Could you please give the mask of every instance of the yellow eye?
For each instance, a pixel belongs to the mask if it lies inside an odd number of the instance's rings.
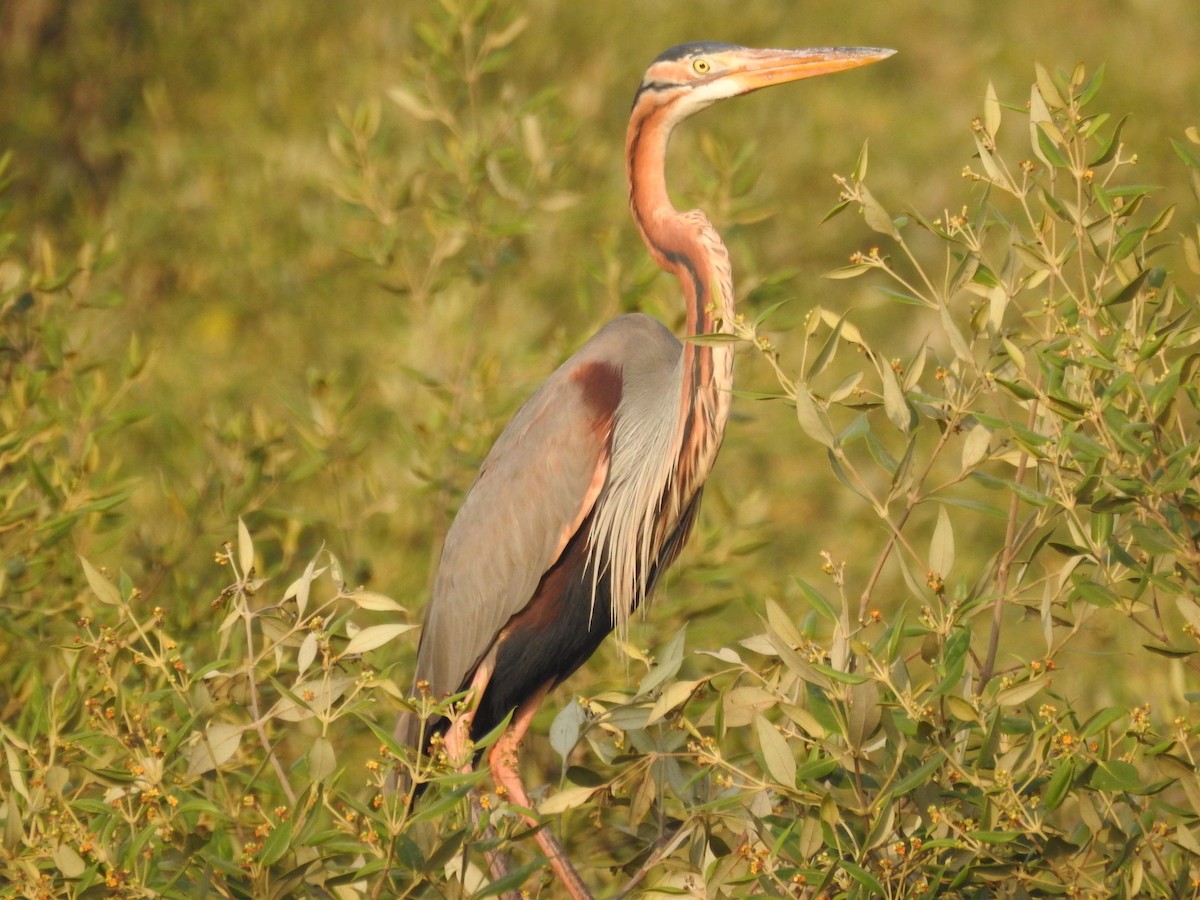
[[[693,70],[698,74],[706,74],[711,70],[711,65],[707,59],[700,58],[693,61]]]

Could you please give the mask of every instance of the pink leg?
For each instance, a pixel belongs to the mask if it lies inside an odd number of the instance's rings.
[[[518,766],[518,753],[521,742],[541,702],[548,690],[547,685],[525,700],[518,708],[508,728],[496,742],[489,754],[489,763],[495,783],[505,789],[510,802],[522,809],[521,816],[531,827],[536,828],[535,837],[542,851],[547,857],[553,870],[573,900],[592,900],[592,896],[568,858],[563,847],[548,829],[538,827],[542,824],[532,815],[532,807],[521,781]]]
[[[468,772],[473,770],[473,753],[469,737],[476,707],[486,688],[492,673],[492,665],[486,661],[478,667],[468,689],[468,695],[462,711],[452,719],[444,739],[444,743],[448,763],[462,773]]]
[[[473,751],[469,737],[475,709],[474,705],[482,694],[490,674],[490,667],[481,666],[471,684],[472,695],[468,699],[469,706],[453,718],[446,733],[444,745],[448,763],[461,772],[470,772],[473,768]],[[509,871],[507,859],[501,851],[493,849],[485,851],[485,856],[492,878],[497,880],[505,876]],[[477,824],[481,814],[479,797],[472,791],[471,798],[472,821]],[[494,831],[488,826],[484,833],[489,840],[494,838]],[[505,893],[503,897],[516,897],[511,893]]]

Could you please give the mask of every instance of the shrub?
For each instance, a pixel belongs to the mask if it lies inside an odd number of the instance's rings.
[[[795,405],[802,458],[823,450],[834,488],[879,523],[852,542],[825,531],[824,582],[778,575],[779,597],[754,596],[761,621],[723,644],[681,629],[651,655],[624,645],[636,686],[569,698],[548,729],[563,779],[540,799],[540,812],[563,836],[589,882],[627,890],[714,896],[1194,895],[1200,882],[1194,691],[1200,623],[1200,447],[1197,442],[1197,300],[1174,267],[1200,272],[1200,233],[1193,224],[1172,244],[1175,209],[1157,210],[1112,117],[1095,110],[1103,72],[1052,75],[1039,68],[1027,103],[1002,104],[991,89],[974,128],[961,209],[893,216],[868,187],[865,147],[832,212],[859,211],[879,240],[829,276],[847,290],[869,278],[901,329],[872,338],[863,311],[812,310],[794,334],[767,332],[776,307],[736,325],[779,384],[748,396]],[[406,673],[386,666],[412,627],[395,601],[352,584],[339,560],[323,549],[294,571],[265,561],[245,523],[217,553],[207,595],[212,616],[189,617],[141,594],[133,577],[77,562],[56,539],[91,534],[118,510],[126,485],[95,448],[106,427],[136,414],[124,391],[142,369],[136,343],[120,361],[84,352],[89,273],[105,253],[85,247],[76,273],[58,269],[45,249],[17,258],[12,237],[0,242],[0,306],[4,322],[0,521],[9,643],[54,639],[46,660],[28,663],[4,712],[3,875],[13,891],[41,897],[108,892],[121,896],[405,896],[553,891],[520,820],[483,775],[448,772],[443,759],[415,759],[389,736],[396,710],[445,711],[456,699],[405,698]],[[359,255],[411,298],[409,328],[437,345],[482,297],[502,307],[525,232],[569,199],[538,205],[551,166],[536,103],[509,97],[485,116],[473,94],[520,31],[520,17],[492,19],[477,15],[420,24],[431,61],[392,96],[403,114],[434,125],[403,162],[424,179],[380,168],[377,142],[390,139],[380,106],[346,114],[333,139],[341,197],[362,210]],[[464,471],[489,436],[468,426],[460,395],[428,372],[412,371],[436,402],[408,433],[419,475],[446,494],[430,460],[449,453]],[[750,187],[753,153],[730,155],[708,143],[715,208],[728,213]],[[647,269],[614,266],[601,279],[622,306],[644,290]],[[1200,197],[1200,139],[1190,130],[1175,146]],[[498,882],[483,875],[481,850],[506,849],[518,863]],[[428,786],[420,802],[382,790],[394,770]],[[1123,666],[1103,684],[1078,660],[1102,649]],[[780,293],[789,276],[749,269],[759,299]],[[43,594],[78,620],[73,634],[39,613]],[[478,79],[455,95],[460,62]],[[419,246],[423,270],[402,254]]]
[[[114,250],[109,239],[85,242],[74,252],[64,252],[46,233],[27,240],[4,226],[11,204],[0,198],[0,429],[0,591],[10,602],[11,616],[3,623],[13,638],[36,641],[44,634],[44,610],[23,602],[60,578],[77,578],[77,566],[61,552],[66,538],[78,525],[94,535],[105,532],[116,520],[116,510],[128,495],[128,483],[101,448],[106,437],[126,426],[140,415],[128,396],[146,361],[138,340],[132,339],[121,356],[92,342],[91,328],[98,315],[120,303],[119,297],[93,287],[93,279],[111,264]],[[11,155],[0,156],[0,197],[9,188]]]

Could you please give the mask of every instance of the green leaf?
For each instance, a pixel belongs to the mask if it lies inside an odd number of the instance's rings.
[[[1107,707],[1092,715],[1079,730],[1080,739],[1086,739],[1104,730],[1117,721],[1128,716],[1128,711],[1119,707]]]
[[[870,676],[843,671],[821,663],[812,663],[812,669],[825,675],[832,680],[838,682],[845,684],[854,685],[861,684],[871,680]]]
[[[942,755],[936,755],[918,768],[905,776],[889,788],[889,793],[894,796],[903,796],[915,789],[928,783],[931,776],[940,769],[943,764],[943,759]]]
[[[823,779],[832,772],[839,768],[838,760],[830,758],[812,760],[801,764],[797,768],[797,778],[802,782],[808,782]],[[826,732],[813,720],[822,735]],[[810,731],[813,736],[818,736]]]
[[[983,122],[986,133],[994,140],[1001,124],[1001,107],[993,83],[989,80],[985,93]]]
[[[995,160],[994,155],[979,136],[975,134],[976,153],[983,166],[985,175],[988,181],[1014,194],[1016,190],[1006,172]]]
[[[997,845],[1009,843],[1018,838],[1025,836],[1025,832],[1005,831],[977,831],[969,833],[971,837],[983,843]]]
[[[941,696],[961,687],[966,659],[970,646],[970,631],[963,627],[956,627],[947,638],[942,660],[937,668],[943,676],[931,693],[933,697]]]
[[[1112,262],[1118,262],[1128,257],[1143,244],[1146,236],[1147,227],[1143,226],[1131,229],[1124,233],[1112,252]]]
[[[1052,107],[1058,109],[1064,109],[1067,105],[1060,93],[1057,86],[1047,70],[1039,63],[1035,63],[1036,87],[1041,97]]]
[[[905,292],[881,285],[876,285],[872,287],[880,293],[892,299],[905,304],[926,307],[930,304],[917,297]]]
[[[475,789],[475,784],[483,777],[482,773],[472,773],[472,777],[465,779],[450,790],[432,800],[427,799],[416,807],[415,811],[408,821],[409,825],[415,825],[421,822],[432,822],[436,821],[460,804],[467,795]],[[439,779],[436,783],[443,784],[443,780]]]
[[[825,370],[831,361],[838,347],[842,330],[846,318],[847,312],[838,321],[826,339],[817,356],[809,368],[805,376],[805,381],[810,382]]]
[[[71,880],[79,878],[86,870],[87,866],[85,862],[69,844],[58,844],[51,855],[61,874],[66,878]]]
[[[542,815],[554,815],[582,805],[596,792],[597,788],[585,786],[573,786],[553,793],[539,805],[538,810]]]
[[[1102,62],[1097,68],[1088,81],[1079,92],[1078,97],[1078,102],[1080,106],[1084,106],[1090,102],[1098,93],[1104,81],[1105,66]]]
[[[884,407],[889,419],[897,429],[905,433],[909,432],[915,424],[915,417],[906,400],[895,371],[886,360],[881,360],[878,366],[882,380]]]
[[[794,581],[799,585],[810,605],[821,615],[830,622],[837,622],[840,617],[833,607],[823,594],[802,578],[795,577]]]
[[[241,517],[238,517],[238,559],[242,577],[248,577],[254,566],[254,549],[253,542],[248,529]]]
[[[188,762],[187,777],[201,775],[218,768],[230,759],[237,751],[246,727],[225,723],[211,723],[206,729],[197,743],[193,744],[184,751],[184,757]]]
[[[971,252],[962,255],[950,282],[950,287],[946,295],[953,297],[967,285],[971,283],[981,264],[979,253]]]
[[[544,860],[538,859],[526,864],[509,869],[505,874],[490,882],[471,896],[475,898],[483,898],[517,893],[517,889],[536,871],[540,870],[545,864]]]
[[[920,433],[915,431],[908,440],[904,454],[892,472],[892,477],[888,496],[895,497],[907,492],[911,486],[913,474],[913,463],[915,456],[917,443]]]
[[[578,742],[582,732],[582,728],[587,720],[587,714],[576,698],[572,698],[570,702],[562,708],[553,721],[549,731],[550,744],[557,754],[565,761]]]
[[[996,697],[996,703],[1001,707],[1011,707],[1020,706],[1033,697],[1046,687],[1047,681],[1046,676],[1043,675],[1025,682],[1014,685],[999,691]]]
[[[458,828],[447,834],[442,834],[440,843],[431,851],[422,852],[421,848],[410,843],[402,844],[401,857],[410,869],[430,873],[441,873],[449,862],[460,854],[466,835],[466,829]]]
[[[1162,189],[1160,185],[1144,184],[1132,184],[1128,185],[1121,185],[1108,188],[1109,195],[1115,197],[1121,197],[1127,199],[1127,204],[1148,194]]]
[[[1118,596],[1106,585],[1091,581],[1080,575],[1073,575],[1071,580],[1078,596],[1085,602],[1099,608],[1108,608],[1118,604]]]
[[[89,586],[99,601],[107,605],[115,606],[120,604],[121,598],[118,589],[92,566],[89,561],[81,556],[80,560]]]
[[[1107,791],[1120,791],[1139,792],[1142,786],[1137,768],[1130,763],[1122,760],[1106,760],[1097,762],[1096,767],[1092,772],[1089,781],[1090,786],[1098,790]]]
[[[961,458],[961,473],[965,474],[972,470],[988,456],[991,438],[991,430],[980,424],[976,424],[968,433],[963,443]]]
[[[997,478],[977,470],[971,473],[969,477],[989,488],[1007,491],[1017,494],[1022,500],[1032,505],[1041,507],[1050,505],[1051,501],[1049,497],[1023,484],[1019,484],[1009,479]]]
[[[669,682],[659,695],[642,727],[647,727],[657,722],[673,710],[687,701],[702,682],[702,680],[684,680]]]
[[[359,609],[373,611],[401,613],[405,611],[403,607],[389,597],[380,593],[361,589],[341,592],[340,597],[353,602]],[[323,574],[325,568],[316,571],[315,575]]]
[[[325,782],[334,772],[336,768],[336,752],[331,741],[323,736],[318,736],[313,741],[307,753],[309,773],[314,781]]]
[[[853,278],[857,277],[874,268],[872,265],[861,264],[854,264],[826,272],[821,277],[832,280],[840,280]]]
[[[735,343],[743,339],[735,334],[720,332],[702,334],[686,336],[684,340],[689,343],[701,346],[714,346]]]
[[[1132,535],[1140,548],[1152,553],[1175,553],[1182,547],[1178,542],[1179,536],[1157,524],[1143,524],[1139,522],[1133,522],[1130,526]]]
[[[263,842],[261,849],[258,854],[258,861],[265,866],[271,866],[278,862],[291,848],[294,820],[290,818],[285,818],[276,824],[269,835]]]
[[[602,774],[582,766],[570,766],[565,773],[566,780],[573,785],[598,788],[608,785],[608,779]]]
[[[837,443],[843,447],[850,445],[855,441],[866,436],[870,431],[870,422],[866,414],[860,414],[854,418],[851,422],[837,437]]]
[[[947,304],[941,303],[939,307],[939,314],[942,328],[957,358],[961,361],[973,366],[974,360],[968,344],[962,335],[958,327],[954,322]]]
[[[769,318],[777,310],[791,302],[791,298],[786,298],[770,305],[757,315],[753,323],[753,327],[756,328]]]
[[[1047,783],[1043,795],[1043,803],[1046,811],[1052,811],[1058,808],[1066,797],[1073,782],[1075,771],[1075,764],[1073,759],[1069,757],[1062,761],[1056,769]]]
[[[284,599],[294,598],[297,605],[297,614],[302,620],[306,612],[313,579],[326,570],[324,566],[320,571],[316,570],[316,560],[314,556],[308,563],[302,576],[291,584],[285,591],[283,595]]]
[[[400,635],[420,627],[414,623],[391,623],[366,627],[357,631],[347,644],[343,652],[346,655],[360,655],[390,642]]]
[[[947,694],[944,698],[947,711],[950,715],[962,721],[978,723],[982,722],[978,710],[967,700],[955,694]]]
[[[1094,167],[1106,164],[1114,158],[1120,147],[1120,136],[1125,124],[1129,117],[1128,113],[1120,119],[1113,132],[1105,144],[1101,146],[1099,152],[1089,163],[1089,167]]]
[[[850,205],[850,200],[846,199],[839,202],[832,207],[821,219],[819,224],[823,224],[832,219],[846,209]]]
[[[1142,644],[1143,648],[1157,655],[1172,659],[1184,659],[1195,655],[1197,651],[1166,646],[1147,644]]]
[[[861,185],[861,192],[864,220],[869,228],[875,231],[889,236],[898,240],[899,235],[892,218],[866,187]]]
[[[794,788],[796,783],[796,761],[789,745],[774,726],[763,715],[756,715],[754,719],[755,729],[763,756],[766,770],[776,782],[788,788]]]
[[[855,164],[851,177],[851,181],[856,182],[861,182],[866,178],[868,165],[868,141],[865,139]]]
[[[777,601],[769,597],[765,599],[766,621],[770,634],[777,636],[789,647],[801,646],[805,643],[806,637],[797,626],[795,622],[796,616],[782,607]]]
[[[1198,156],[1185,144],[1174,139],[1171,139],[1171,143],[1176,152],[1188,167],[1195,170],[1200,170],[1200,156]]]
[[[734,388],[730,392],[733,397],[755,401],[769,401],[790,400],[791,398],[785,394],[780,392],[766,392],[738,389]]]
[[[1035,127],[1036,139],[1040,157],[1050,165],[1057,168],[1067,168],[1070,164],[1068,159],[1061,150],[1058,143],[1051,133],[1051,126],[1045,123],[1038,123]]]
[[[840,867],[857,882],[874,896],[885,896],[887,892],[879,881],[865,869],[847,860],[841,860]]]
[[[950,520],[944,505],[939,505],[937,522],[931,539],[928,563],[931,570],[941,576],[947,576],[952,570],[955,556],[954,537]]]
[[[813,394],[804,382],[796,382],[796,409],[798,421],[803,431],[812,439],[826,447],[832,449],[835,445],[834,435],[823,413],[819,408]]]

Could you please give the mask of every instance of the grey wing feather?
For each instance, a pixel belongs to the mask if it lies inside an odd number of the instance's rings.
[[[434,697],[459,690],[509,619],[529,602],[543,574],[552,566],[563,545],[564,529],[587,514],[583,504],[594,502],[592,486],[603,479],[608,463],[607,440],[595,432],[595,412],[586,401],[584,388],[573,375],[590,362],[604,362],[591,342],[560,367],[522,407],[492,447],[448,532],[439,563],[418,656],[416,679],[427,681]]]
[[[613,319],[572,356],[521,407],[492,447],[448,532],[436,574],[420,643],[414,683],[424,681],[434,698],[462,690],[511,617],[522,610],[606,485],[618,413],[631,401],[637,408],[677,392],[677,367],[681,345],[661,323],[638,313]],[[422,725],[416,716],[404,714],[397,723],[397,739],[414,746]]]

